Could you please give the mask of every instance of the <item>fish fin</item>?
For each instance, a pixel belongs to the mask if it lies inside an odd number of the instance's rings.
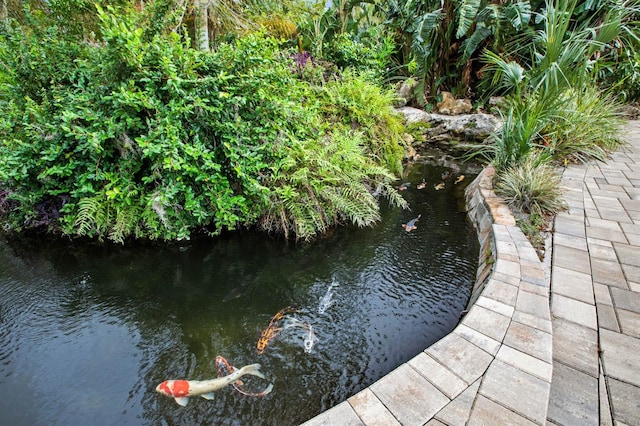
[[[201,397],[208,400],[213,400],[215,397],[214,392],[209,392],[211,393],[202,394]]]
[[[184,407],[185,406],[188,404],[189,400],[189,398],[187,397],[174,397],[175,401],[180,405]]]
[[[259,396],[264,396],[270,393],[273,389],[273,385],[274,384],[270,383],[267,388],[266,388],[261,392],[260,392]]]
[[[259,370],[261,366],[261,365],[256,363],[256,364],[247,365],[240,370],[244,370],[245,374],[253,375],[264,379],[266,378]]]

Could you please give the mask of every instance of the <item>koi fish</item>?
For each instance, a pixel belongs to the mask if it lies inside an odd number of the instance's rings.
[[[411,220],[407,223],[406,224],[402,224],[402,226],[407,232],[411,232],[412,230],[417,229],[416,222],[420,219],[421,215],[420,213],[417,217]]]
[[[443,182],[440,183],[434,186],[435,189],[438,190],[444,189],[445,185],[445,183]]]
[[[441,176],[442,180],[445,180],[449,178],[450,176],[450,172],[448,171],[444,171],[446,172],[443,172]]]
[[[257,348],[258,354],[262,354],[270,342],[277,337],[282,330],[282,327],[275,327],[274,325],[270,325],[262,331],[259,339],[257,343]]]
[[[402,183],[398,188],[399,191],[403,191],[409,188],[410,184],[409,182],[404,182],[406,183]]]
[[[201,381],[175,380],[167,380],[161,383],[156,387],[156,391],[168,397],[173,397],[178,404],[185,407],[189,401],[189,397],[200,396],[206,399],[210,400],[214,399],[214,392],[219,390],[230,384],[237,382],[239,378],[245,375],[253,375],[264,379],[265,377],[259,370],[261,364],[252,364],[243,367],[224,377]]]
[[[277,327],[277,323],[284,318],[289,313],[297,312],[299,310],[290,306],[282,309],[275,314],[270,321],[269,325],[261,332],[261,335],[257,343],[257,350],[259,354],[263,353],[267,346],[272,340],[276,338],[283,329],[282,327]]]
[[[221,356],[217,356],[215,361],[217,366],[218,372],[218,377],[222,377],[227,376],[237,371],[237,369],[228,362],[225,358]],[[242,387],[244,383],[240,380],[238,380],[234,383],[232,383],[233,388],[238,392],[243,395],[253,397],[263,397],[272,391],[273,387],[271,382],[263,391],[255,393],[245,391]]]
[[[305,353],[310,353],[318,339],[316,336],[312,326],[311,325],[307,323],[308,327],[307,333],[304,342],[304,349]]]
[[[420,183],[415,187],[419,190],[421,190],[425,188],[426,187],[426,183],[424,179],[423,179],[421,183]]]
[[[333,294],[332,288],[338,285],[338,283],[334,280],[329,286],[325,294],[320,300],[318,308],[318,313],[321,314],[325,313],[328,308],[335,302],[332,300]]]
[[[464,175],[461,175],[457,177],[454,183],[455,184],[456,184],[463,181],[465,177]]]

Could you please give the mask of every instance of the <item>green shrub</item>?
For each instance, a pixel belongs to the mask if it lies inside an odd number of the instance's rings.
[[[530,154],[522,161],[506,169],[496,177],[495,187],[496,193],[502,197],[514,211],[537,216],[545,216],[559,212],[564,208],[563,194],[560,184],[560,177],[544,157],[536,154]]]
[[[402,135],[404,131],[404,126],[401,115],[392,107],[397,95],[391,90],[382,90],[377,86],[367,81],[366,78],[351,71],[347,71],[338,78],[329,80],[321,89],[319,96],[322,100],[322,113],[329,122],[341,124],[364,133],[368,153],[373,155],[393,172],[400,174],[402,170],[401,158],[404,152]]]
[[[257,33],[220,46],[214,53],[197,52],[175,33],[147,33],[134,18],[100,11],[102,42],[96,43],[59,39],[53,31],[10,30],[0,41],[0,108],[0,189],[4,226],[15,231],[46,226],[50,231],[122,242],[127,238],[187,239],[194,232],[218,233],[223,230],[258,224],[284,204],[285,226],[278,229],[306,239],[337,223],[370,224],[378,210],[370,195],[372,184],[391,180],[390,167],[397,167],[403,152],[398,143],[403,126],[391,110],[389,94],[353,75],[317,87],[297,77],[291,51],[283,50],[278,41]],[[307,202],[314,198],[322,201],[326,222],[303,220]],[[305,185],[304,168],[310,168],[312,180],[327,184]],[[298,198],[287,197],[289,187],[306,195]],[[341,121],[357,124],[346,131]],[[332,104],[336,98],[341,102],[338,112]],[[329,182],[337,189],[334,195],[328,189]],[[319,165],[326,160],[333,166],[324,168]],[[391,200],[402,201],[389,190]],[[354,84],[358,91],[344,86]]]

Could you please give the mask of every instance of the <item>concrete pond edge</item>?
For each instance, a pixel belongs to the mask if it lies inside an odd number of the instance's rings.
[[[400,425],[517,424],[546,424],[552,375],[552,328],[549,304],[549,280],[535,250],[518,226],[507,204],[493,192],[494,169],[487,166],[466,189],[465,194],[468,216],[476,228],[480,245],[479,264],[467,312],[454,330],[437,342],[371,385],[334,407],[307,421],[303,425]]]

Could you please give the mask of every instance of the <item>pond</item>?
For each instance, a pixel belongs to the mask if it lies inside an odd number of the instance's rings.
[[[478,239],[463,210],[463,187],[473,176],[456,185],[453,179],[464,171],[422,163],[414,166],[405,180],[413,184],[403,193],[412,211],[383,207],[383,221],[371,229],[340,228],[309,244],[295,244],[248,231],[213,239],[196,239],[181,244],[109,246],[64,242],[2,240],[0,249],[0,425],[138,424],[297,425],[355,394],[453,330],[466,306],[477,267]],[[185,408],[154,390],[165,379],[203,380],[217,377],[216,357],[220,354],[236,367],[259,362],[266,379],[244,375],[241,389],[254,393],[273,383],[273,391],[262,398],[241,395],[230,385],[218,391],[213,401],[194,396]],[[285,329],[258,354],[256,343],[276,312],[287,307],[295,308],[278,325],[303,325]],[[311,325],[317,339],[308,353],[303,346]],[[420,214],[416,229],[408,233],[400,226]],[[433,188],[445,172],[450,172],[443,190]],[[329,305],[319,313],[320,299],[331,294]],[[415,187],[425,177],[425,189]]]

